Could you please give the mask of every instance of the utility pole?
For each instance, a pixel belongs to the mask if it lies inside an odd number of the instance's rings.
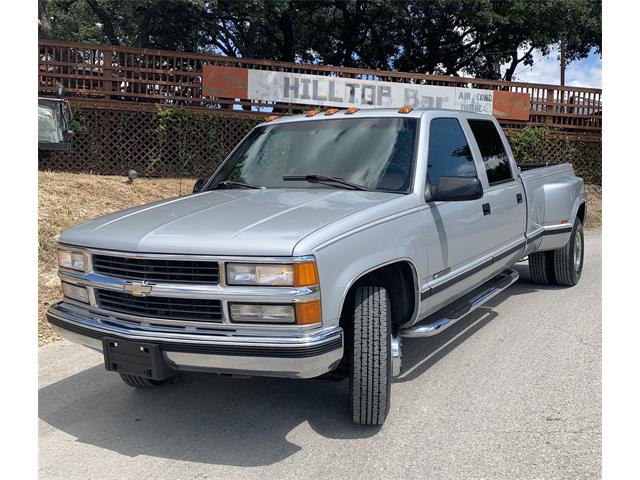
[[[560,85],[563,86],[565,85],[565,72],[566,68],[565,49],[565,40],[563,36],[560,40]]]

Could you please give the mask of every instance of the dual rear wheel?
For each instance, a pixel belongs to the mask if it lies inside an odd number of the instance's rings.
[[[529,256],[529,269],[532,281],[537,284],[547,285],[552,284],[564,286],[573,286],[577,284],[581,276],[584,262],[584,239],[583,226],[580,219],[576,218],[572,231],[570,239],[565,246],[555,250],[550,251],[536,252]]]

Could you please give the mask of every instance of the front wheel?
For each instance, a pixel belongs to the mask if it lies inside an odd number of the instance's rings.
[[[355,304],[353,314],[353,342],[350,363],[350,397],[353,422],[362,425],[382,425],[388,414],[390,403],[391,353],[391,307],[388,294],[385,288],[378,286],[362,286],[355,289]]]

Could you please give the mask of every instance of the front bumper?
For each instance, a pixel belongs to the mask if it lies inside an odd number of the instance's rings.
[[[173,333],[126,328],[109,322],[109,318],[89,311],[82,312],[75,308],[68,308],[61,302],[51,307],[47,313],[47,319],[59,335],[74,342],[102,352],[103,338],[110,338],[158,344],[167,366],[174,370],[301,378],[317,377],[336,368],[343,355],[343,331],[338,327],[322,331],[306,333],[300,336],[269,336],[259,337],[227,333],[214,335],[204,334]]]

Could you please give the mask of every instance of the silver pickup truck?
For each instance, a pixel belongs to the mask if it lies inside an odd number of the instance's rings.
[[[106,369],[119,373],[126,384],[139,388],[157,387],[185,371],[288,377],[350,379],[350,412],[356,424],[382,425],[389,410],[391,381],[401,370],[401,338],[435,336],[515,282],[519,275],[512,267],[527,256],[533,282],[573,287],[579,280],[583,266],[583,228],[586,212],[583,182],[568,164],[523,170],[517,166],[504,133],[492,116],[443,110],[403,109],[377,109],[315,112],[268,121],[254,128],[210,178],[198,181],[193,194],[137,207],[99,218],[66,230],[59,239],[59,273],[65,298],[47,311],[48,320],[63,337],[102,352]]]

